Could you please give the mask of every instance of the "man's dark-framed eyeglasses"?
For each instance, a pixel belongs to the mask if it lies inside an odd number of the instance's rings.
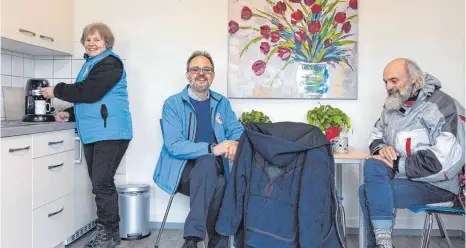
[[[210,74],[214,72],[214,69],[210,67],[202,67],[204,68],[196,67],[190,67],[192,68],[188,68],[188,71],[194,74],[197,74],[201,72],[201,71],[205,74]]]

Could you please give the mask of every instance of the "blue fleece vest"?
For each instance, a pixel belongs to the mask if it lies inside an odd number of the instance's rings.
[[[129,108],[126,74],[125,69],[120,80],[106,95],[96,102],[92,103],[74,103],[75,111],[76,123],[79,136],[84,144],[92,143],[105,140],[132,139],[132,120]],[[108,56],[114,56],[120,60],[119,56],[114,53],[108,48],[106,51],[94,57],[90,57],[86,56],[86,61],[77,77],[76,83],[80,83],[84,81],[96,63]]]

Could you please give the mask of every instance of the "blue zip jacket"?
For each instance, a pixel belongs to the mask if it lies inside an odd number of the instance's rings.
[[[342,233],[342,224],[337,215],[338,206],[335,188],[334,173],[334,159],[330,144],[319,128],[302,123],[284,122],[276,123],[252,123],[247,125],[244,134],[240,140],[237,152],[226,189],[216,226],[216,230],[219,234],[227,236],[236,235],[237,246],[242,247],[246,244],[252,247],[309,248],[325,247],[332,248],[342,247],[345,241],[337,236]]]
[[[189,84],[179,93],[171,96],[164,102],[161,125],[164,142],[162,148],[153,176],[154,182],[163,190],[169,194],[176,193],[182,173],[187,160],[196,159],[204,155],[215,155],[209,152],[209,144],[204,142],[194,142],[197,122],[195,113],[192,105],[189,100],[188,92]],[[243,127],[239,122],[236,115],[233,111],[227,98],[209,89],[210,97],[210,104],[211,120],[216,139],[219,144],[225,140],[238,140],[244,131]],[[225,175],[228,180],[229,168],[228,160],[223,157],[223,163],[225,170]]]
[[[123,70],[122,76],[119,82],[103,97],[98,101],[91,103],[75,103],[74,105],[76,124],[79,136],[84,144],[93,143],[99,141],[107,140],[132,139],[133,135],[132,128],[132,119],[129,107],[126,76],[126,72]],[[86,55],[86,61],[77,77],[76,83],[80,83],[86,79],[89,73],[95,65],[104,58],[108,56],[113,56],[121,60],[118,55],[107,49],[106,51],[94,57],[90,57]]]

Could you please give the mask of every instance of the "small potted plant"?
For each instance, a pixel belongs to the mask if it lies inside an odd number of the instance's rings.
[[[254,109],[250,112],[243,112],[238,121],[244,126],[248,123],[252,122],[263,123],[271,123],[271,121],[269,117],[262,112],[260,111],[255,111]]]
[[[315,126],[319,127],[325,134],[327,138],[331,141],[336,137],[340,136],[340,132],[344,130],[348,131],[351,127],[351,122],[349,117],[343,111],[338,108],[335,108],[329,105],[320,105],[320,106],[308,111],[307,116],[308,123]]]

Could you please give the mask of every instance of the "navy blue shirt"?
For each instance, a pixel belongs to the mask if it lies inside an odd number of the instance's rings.
[[[190,97],[189,99],[195,110],[196,120],[197,120],[195,142],[206,142],[211,144],[216,143],[215,135],[212,126],[210,112],[210,99],[205,100],[201,101],[197,101]]]

